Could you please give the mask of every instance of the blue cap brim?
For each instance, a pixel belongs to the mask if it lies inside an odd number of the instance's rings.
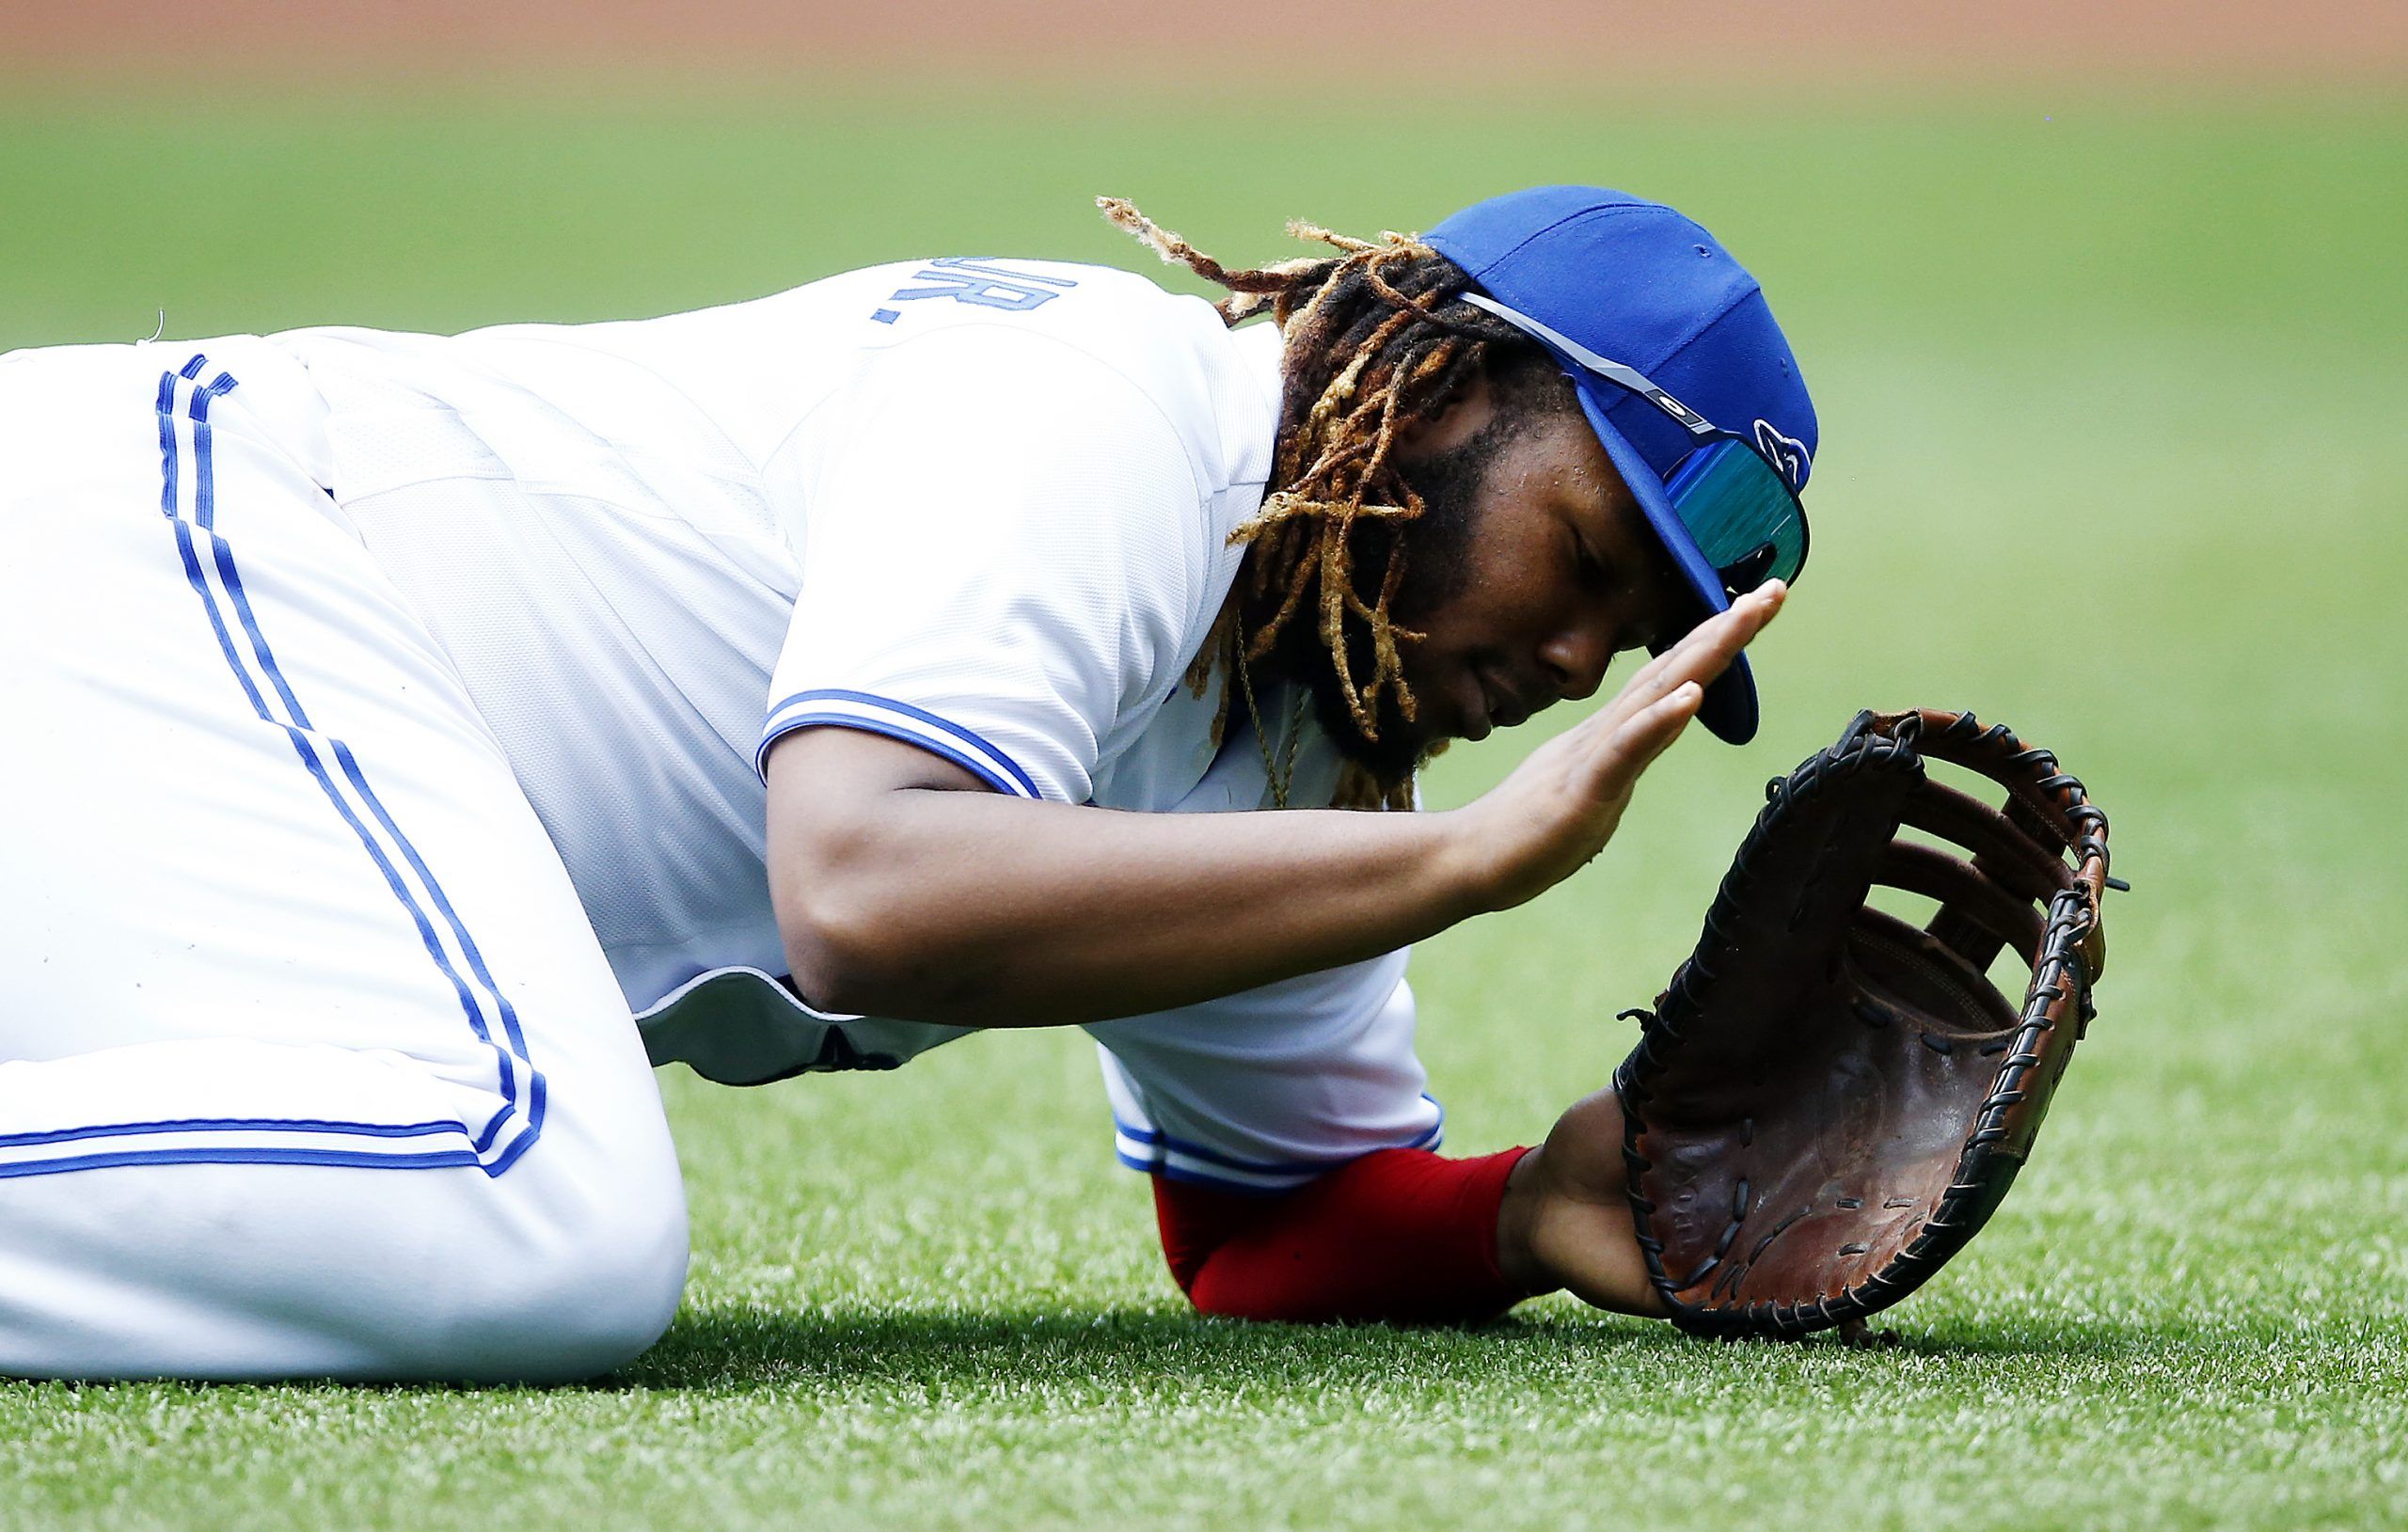
[[[1592,430],[1700,606],[1694,619],[1681,633],[1731,607],[1719,575],[1711,567],[1673,509],[1660,476],[1640,453],[1608,421],[1604,404],[1592,395],[1591,382],[1583,375],[1567,370]],[[1698,717],[1710,732],[1729,744],[1746,744],[1755,735],[1759,720],[1756,688],[1747,658],[1736,655],[1725,672],[1706,687]]]

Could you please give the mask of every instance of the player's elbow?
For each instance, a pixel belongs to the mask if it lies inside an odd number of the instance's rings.
[[[777,910],[781,938],[795,987],[810,1004],[823,1011],[934,1021],[950,1020],[941,979],[957,968],[958,891],[920,872],[926,861],[874,814],[829,818],[789,844]]]
[[[780,915],[782,940],[795,987],[810,1005],[823,1011],[952,1025],[1031,1025],[1019,1011],[997,1003],[997,959],[982,932],[963,926],[961,892],[891,870],[835,878],[787,903]]]
[[[903,987],[895,984],[878,955],[816,936],[787,939],[786,947],[795,989],[816,1010],[836,1014],[910,1018],[913,1009]]]
[[[902,918],[891,895],[865,878],[831,879],[789,900],[781,913],[781,936],[796,988],[815,1008],[840,1013],[895,1016],[908,1014],[908,987],[903,981],[910,966],[895,938]]]
[[[782,741],[768,760],[768,832],[772,892],[783,945],[796,987],[812,1005],[827,1011],[939,1020],[942,998],[922,992],[957,946],[960,892],[946,856],[931,853],[929,837],[913,831],[912,802],[930,789],[978,788],[960,769],[910,745],[847,730],[811,728]]]

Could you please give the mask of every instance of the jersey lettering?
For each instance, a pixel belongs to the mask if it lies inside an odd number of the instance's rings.
[[[934,285],[908,287],[893,292],[888,302],[903,302],[944,297],[976,306],[1022,312],[1034,309],[1077,285],[1072,279],[1043,274],[1014,271],[989,261],[955,257],[933,260],[928,266],[913,274],[913,281]]]

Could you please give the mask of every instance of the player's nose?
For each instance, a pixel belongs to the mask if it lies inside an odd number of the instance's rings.
[[[1558,698],[1579,702],[1593,695],[1601,686],[1614,652],[1610,623],[1601,614],[1585,614],[1577,620],[1559,626],[1541,642],[1537,657],[1544,675]]]

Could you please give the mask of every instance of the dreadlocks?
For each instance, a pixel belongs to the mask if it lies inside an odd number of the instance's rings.
[[[1230,535],[1249,550],[1236,588],[1188,678],[1200,694],[1215,669],[1235,670],[1252,705],[1251,664],[1270,656],[1297,618],[1307,615],[1331,665],[1346,714],[1366,741],[1378,741],[1384,699],[1407,722],[1417,717],[1417,701],[1402,672],[1400,649],[1422,636],[1399,624],[1395,606],[1407,565],[1405,526],[1421,517],[1426,505],[1393,462],[1393,448],[1403,428],[1437,417],[1465,382],[1505,354],[1534,350],[1511,325],[1459,299],[1471,281],[1462,268],[1411,236],[1387,231],[1376,243],[1352,239],[1298,220],[1288,225],[1291,237],[1328,245],[1339,254],[1232,271],[1148,218],[1127,200],[1103,197],[1098,203],[1111,222],[1230,295],[1214,306],[1228,325],[1267,310],[1283,336],[1283,390],[1270,492],[1259,512]],[[1383,782],[1356,768],[1339,789],[1345,806],[1411,807],[1411,779]],[[1258,718],[1268,764],[1269,723]],[[1274,789],[1284,803],[1284,781],[1274,767]],[[1358,576],[1358,564],[1377,569],[1368,579]]]

